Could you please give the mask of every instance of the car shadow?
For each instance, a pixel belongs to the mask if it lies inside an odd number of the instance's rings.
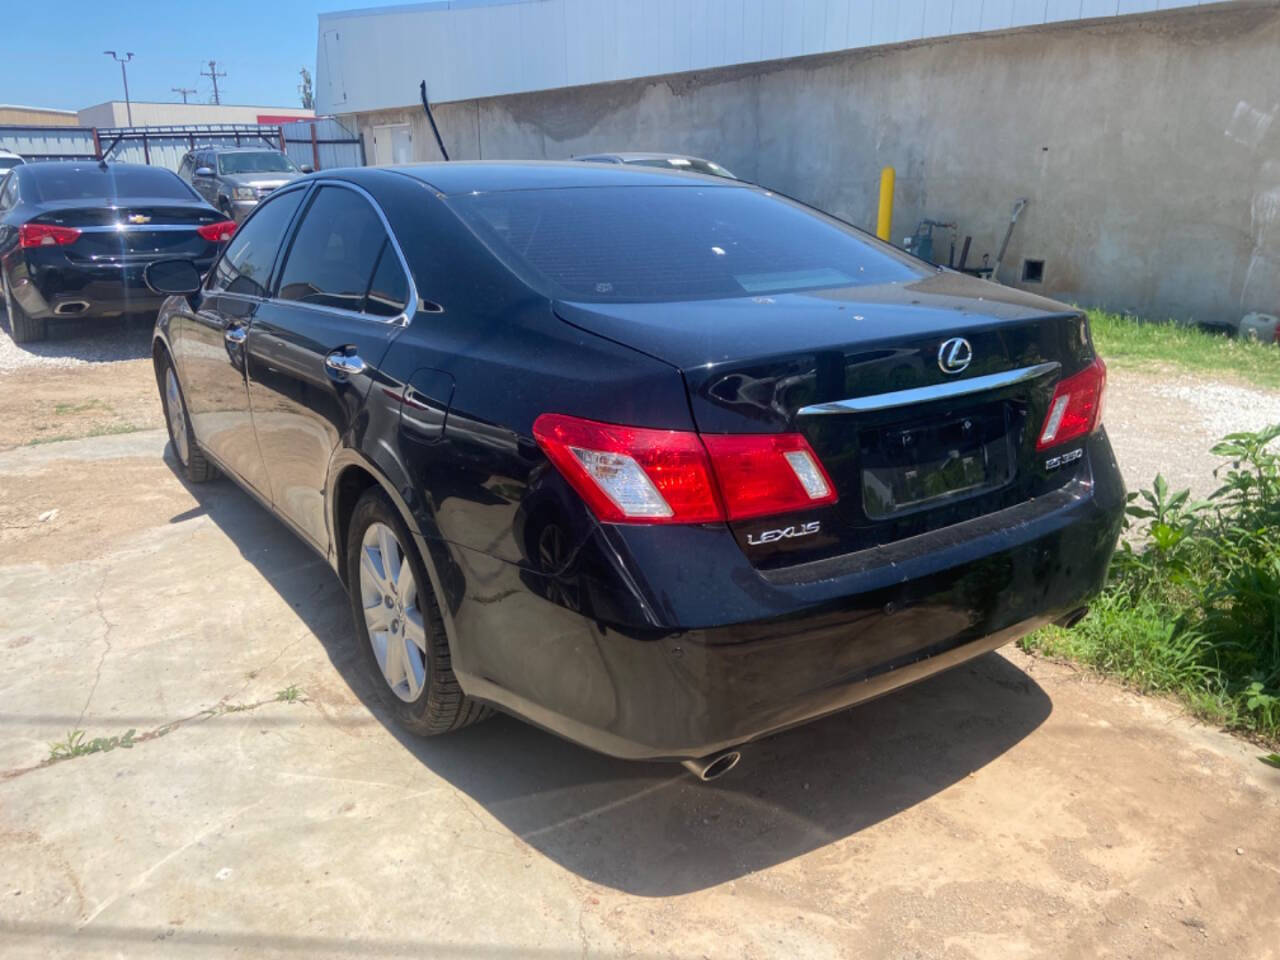
[[[114,362],[151,356],[151,339],[156,316],[154,312],[105,319],[89,318],[85,319],[61,318],[50,321],[47,325],[46,339],[22,344],[13,344],[13,348],[36,357],[56,359],[73,359],[91,363]],[[3,336],[11,341],[11,325],[0,297],[0,325],[3,329]]]
[[[368,709],[415,759],[464,793],[537,852],[587,880],[638,896],[669,896],[700,890],[762,870],[851,836],[931,798],[999,757],[1040,726],[1052,712],[1051,700],[1034,680],[998,654],[990,654],[909,688],[747,746],[739,766],[718,781],[702,785],[676,764],[627,762],[591,752],[505,715],[442,737],[421,740],[399,730],[383,707],[357,653],[345,592],[326,564],[230,480],[189,488],[207,514],[316,634],[333,665]]]

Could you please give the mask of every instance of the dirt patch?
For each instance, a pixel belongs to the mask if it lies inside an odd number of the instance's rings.
[[[157,473],[168,473],[166,466],[158,462],[163,439],[156,438],[157,457],[134,457],[95,463],[92,468],[92,493],[86,494],[86,470],[72,459],[51,463],[46,470],[16,474],[0,473],[0,566],[36,562],[47,562],[54,558],[92,559],[109,549],[113,540],[176,518],[199,505],[175,476],[167,482],[157,482]]]
[[[106,363],[59,367],[34,366],[6,373],[0,385],[0,451],[20,446],[161,427],[165,424],[150,357]]]

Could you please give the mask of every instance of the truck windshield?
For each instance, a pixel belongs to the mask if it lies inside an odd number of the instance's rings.
[[[286,173],[299,171],[296,166],[285,154],[271,151],[222,154],[218,158],[218,166],[220,174]]]

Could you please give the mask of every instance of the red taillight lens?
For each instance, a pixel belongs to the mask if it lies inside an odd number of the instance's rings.
[[[1058,383],[1037,443],[1037,451],[1059,445],[1095,431],[1101,421],[1106,380],[1106,366],[1099,356],[1090,365],[1078,373]]]
[[[737,520],[782,513],[835,502],[837,498],[832,484],[803,434],[738,435],[701,435],[710,454],[728,519]]]
[[[197,227],[198,234],[207,241],[215,243],[223,243],[228,241],[235,232],[237,225],[235,221],[227,220]]]
[[[29,223],[19,226],[19,247],[26,248],[45,246],[58,246],[72,244],[81,236],[81,231],[75,228],[33,223]]]
[[[615,425],[555,414],[545,414],[537,418],[532,431],[540,447],[601,521],[620,523],[700,523],[742,519],[823,505],[836,501],[834,489],[803,435],[702,435],[687,431],[661,430]]]
[[[532,432],[541,448],[601,521],[615,522],[666,523],[699,523],[723,519],[706,451],[696,433],[621,426],[546,413],[536,419]]]

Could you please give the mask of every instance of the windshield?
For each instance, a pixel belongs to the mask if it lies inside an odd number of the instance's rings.
[[[189,201],[197,198],[196,194],[171,171],[157,168],[107,166],[105,170],[97,164],[89,165],[60,162],[29,164],[26,182],[33,183],[40,199],[46,201],[90,200],[130,198],[168,199]]]
[[[219,155],[217,159],[219,172],[225,174],[280,173],[298,172],[298,167],[285,155],[275,151],[262,151],[260,152],[239,152]]]
[[[551,297],[592,302],[637,302],[754,296],[800,290],[913,281],[926,274],[921,264],[834,219],[764,191],[746,187],[681,185],[571,188],[507,191],[451,197],[450,203],[508,266]]]
[[[735,175],[717,163],[697,158],[673,157],[659,157],[628,160],[623,162],[629,165],[652,167],[670,170],[673,169],[689,171],[731,179],[738,179]]]

